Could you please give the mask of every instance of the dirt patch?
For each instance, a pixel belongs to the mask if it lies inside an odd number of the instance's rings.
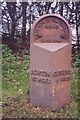
[[[4,118],[61,118],[65,117],[63,118],[69,117],[73,117],[73,115],[69,114],[68,109],[67,111],[67,107],[66,107],[62,109],[58,112],[53,112],[52,109],[45,107],[40,107],[34,106],[31,104],[29,99],[28,96],[24,96],[20,95],[21,96],[13,97],[15,96],[11,97],[3,97],[3,102],[2,113]]]

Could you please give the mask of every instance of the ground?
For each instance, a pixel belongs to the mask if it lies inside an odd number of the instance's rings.
[[[70,118],[68,117],[74,118],[78,117],[80,108],[79,109],[78,103],[79,99],[78,92],[78,79],[77,68],[73,67],[72,68],[71,88],[71,100],[69,104],[68,104],[63,108],[59,111],[55,112],[51,111],[53,110],[51,109],[43,106],[41,107],[36,106],[36,107],[32,105],[29,99],[29,66],[30,56],[23,53],[23,55],[21,56],[16,55],[12,53],[10,49],[6,46],[3,46],[3,50],[2,65],[2,100],[1,98],[2,106],[2,116],[5,118]]]

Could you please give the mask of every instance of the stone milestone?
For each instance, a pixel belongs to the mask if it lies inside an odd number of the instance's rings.
[[[30,38],[30,93],[29,95],[31,103],[36,106],[46,106],[52,108],[53,111],[56,111],[61,109],[66,104],[70,101],[70,92],[71,86],[70,88],[71,70],[71,30],[69,25],[65,19],[58,15],[52,14],[48,14],[42,16],[36,21],[34,23],[31,30]]]

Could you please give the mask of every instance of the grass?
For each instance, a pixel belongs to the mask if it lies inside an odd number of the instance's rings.
[[[80,108],[78,106],[78,102],[79,98],[78,93],[78,77],[77,68],[74,68],[72,71],[71,89],[71,100],[69,104],[65,106],[66,107],[62,109],[58,112],[52,112],[51,110],[47,110],[44,108],[36,108],[29,103],[27,98],[29,87],[29,64],[30,58],[29,60],[29,55],[22,54],[24,55],[20,57],[21,56],[16,55],[11,53],[11,51],[7,46],[3,45],[3,49],[2,66],[2,88],[3,104],[8,106],[6,107],[4,107],[3,110],[3,115],[7,117],[7,116],[16,117],[28,117],[30,116],[34,118],[35,117],[44,117],[42,118],[48,117],[46,118],[53,117],[65,117],[63,118],[70,117],[78,117],[78,111]],[[21,101],[21,103],[18,102]],[[9,111],[13,110],[12,111],[12,112]]]
[[[22,94],[20,93],[25,94],[27,94],[28,90],[29,76],[29,56],[27,55],[23,56],[19,57],[21,56],[16,56],[16,55],[11,53],[10,49],[7,47],[5,48],[5,46],[3,46],[3,50],[2,65],[2,92],[3,96],[6,95],[10,96],[15,95]],[[6,49],[6,51],[4,50]]]

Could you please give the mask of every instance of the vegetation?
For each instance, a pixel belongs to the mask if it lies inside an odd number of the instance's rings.
[[[13,48],[13,45],[15,49],[15,42],[17,45],[20,40],[21,42],[24,46],[25,48],[25,44],[28,45],[29,45],[30,41],[30,34],[31,26],[34,21],[35,20],[40,16],[45,15],[43,14],[47,14],[54,13],[59,14],[65,18],[69,23],[71,26],[73,32],[74,30],[74,34],[72,36],[74,53],[75,53],[77,49],[79,52],[80,48],[80,34],[79,30],[80,22],[80,1],[74,2],[70,0],[69,2],[59,2],[61,1],[47,2],[42,1],[40,2],[18,2],[20,3],[14,2],[2,2],[1,6],[2,12],[2,25],[3,31],[0,31],[0,32],[3,36],[3,43],[5,43],[12,48]]]
[[[15,95],[16,93],[16,95],[20,93],[25,94],[28,92],[29,72],[29,56],[27,55],[20,56],[22,57],[15,55],[17,54],[12,54],[11,50],[7,47],[8,46],[3,45],[2,54],[3,52],[2,63],[2,76],[3,82],[2,80],[3,91],[3,95],[8,94],[9,96],[11,95]]]
[[[80,33],[79,29],[80,25],[80,1],[78,2],[72,2],[74,1],[66,2],[59,2],[61,1],[53,2],[45,2],[41,1],[43,2],[1,2],[2,18],[2,26],[3,30],[4,31],[0,30],[0,34],[2,35],[3,42],[2,40],[3,45],[2,46],[0,45],[0,53],[1,51],[1,47],[2,47],[2,62],[0,58],[0,79],[2,74],[2,84],[0,80],[0,86],[2,85],[2,92],[3,112],[3,117],[7,118],[8,117],[17,117],[22,118],[20,117],[37,118],[51,118],[56,117],[54,118],[61,117],[78,117],[78,113],[80,113],[80,109],[79,105],[80,101],[80,90],[79,85],[80,87],[80,80],[79,82],[80,76],[80,57],[79,53],[80,49]],[[74,32],[74,34],[72,34],[72,70],[71,91],[71,100],[69,104],[58,112],[54,112],[48,108],[35,107],[30,103],[28,94],[29,92],[29,66],[30,58],[29,58],[30,33],[32,23],[40,16],[44,14],[49,14],[51,13],[55,13],[59,14],[65,18],[69,23],[71,27]]]
[[[78,117],[78,111],[80,108],[78,110],[78,103],[79,99],[78,92],[78,80],[77,63],[78,65],[77,59],[73,66],[77,66],[72,69],[71,92],[71,100],[69,104],[67,105],[62,109],[58,112],[53,112],[51,109],[43,107],[35,107],[30,103],[28,94],[29,92],[29,55],[24,54],[26,52],[23,52],[23,54],[21,57],[17,55],[12,53],[12,52],[7,46],[3,45],[2,54],[3,52],[2,61],[2,87],[3,105],[3,117],[7,118],[8,117],[16,117],[23,118],[21,117],[32,118],[51,118],[56,117],[54,118],[61,117],[65,117],[63,118],[72,117]]]
[[[76,59],[73,65],[74,70],[75,72],[76,77],[77,75],[78,83],[78,98],[77,96],[78,104],[78,112],[80,117],[80,54],[77,54],[76,57]]]

